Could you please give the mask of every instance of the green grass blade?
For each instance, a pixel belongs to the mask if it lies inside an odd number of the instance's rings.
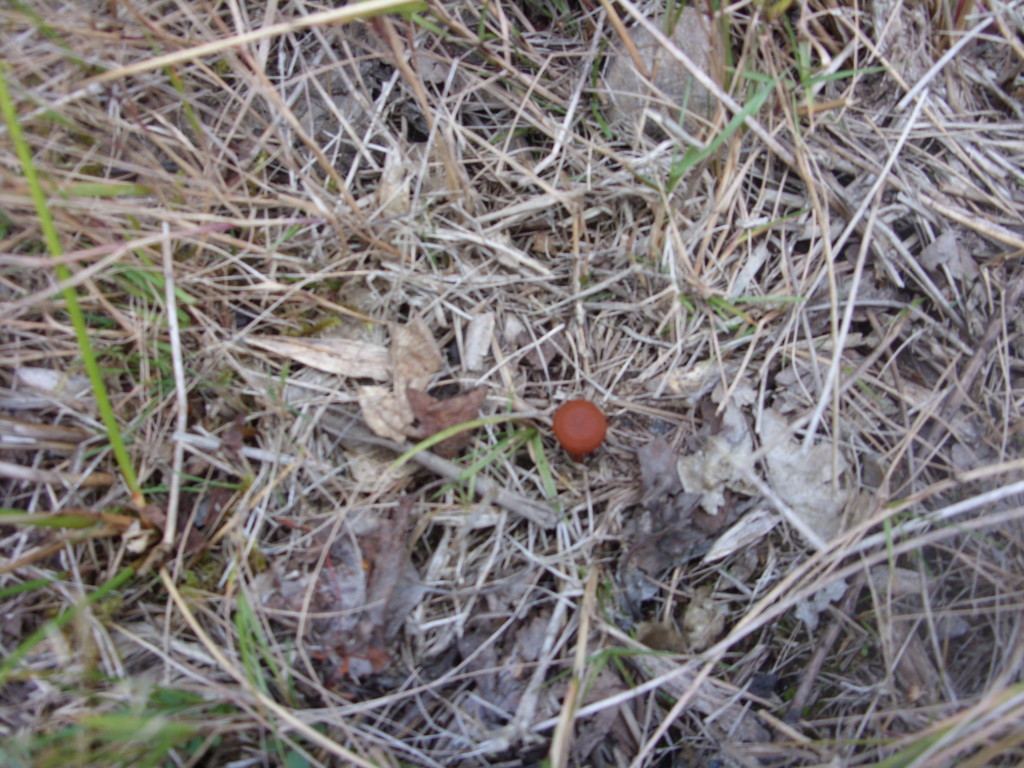
[[[8,525],[29,525],[43,527],[72,528],[77,529],[92,527],[97,524],[97,518],[82,515],[62,514],[30,513],[18,510],[0,508],[0,523]]]
[[[141,507],[144,503],[135,472],[128,454],[89,336],[83,313],[77,299],[77,291],[72,287],[66,287],[62,292],[75,332],[78,345],[113,453],[134,502]],[[7,84],[7,66],[0,62],[0,106],[35,206],[41,230],[49,253],[56,258],[63,255],[63,248],[34,164],[31,151],[23,133]],[[64,263],[56,263],[55,268],[58,279],[63,282],[72,277],[69,268]]]
[[[672,167],[668,181],[668,191],[672,191],[681,178],[692,168],[717,151],[740,127],[748,117],[757,113],[782,77],[777,77],[765,85],[752,96],[738,113],[734,115],[719,134],[701,150],[690,146],[681,158]]]
[[[399,468],[417,454],[460,432],[477,428],[484,425],[501,423],[509,421],[519,420],[524,417],[518,414],[502,414],[493,416],[483,417],[458,424],[441,431],[421,441],[397,458],[389,468],[393,470]]]
[[[85,607],[101,600],[110,593],[116,590],[132,577],[136,571],[129,567],[122,570],[109,581],[95,590],[77,605],[65,610],[60,614],[42,625],[19,645],[4,661],[0,667],[0,688],[4,685],[16,665],[40,642],[52,631],[57,630],[66,625]]]

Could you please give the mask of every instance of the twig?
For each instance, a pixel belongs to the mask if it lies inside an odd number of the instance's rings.
[[[482,498],[490,498],[498,505],[545,528],[553,528],[558,519],[552,510],[507,489],[501,487],[488,478],[477,475],[472,485],[476,494]],[[356,423],[352,417],[341,417],[334,414],[324,414],[317,423],[346,444],[369,445],[385,448],[399,454],[405,453],[409,447],[384,438],[377,437]],[[449,480],[458,481],[465,469],[428,451],[420,451],[412,456],[411,460],[428,470]]]

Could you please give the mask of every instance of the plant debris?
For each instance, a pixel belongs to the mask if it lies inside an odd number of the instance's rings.
[[[0,596],[0,763],[16,765],[400,765],[493,768],[501,766],[924,766],[1024,765],[1017,694],[1024,567],[1024,263],[1024,79],[1019,2],[712,2],[339,2],[0,2]],[[553,432],[557,405],[588,396],[613,415],[614,429],[584,464],[570,468]],[[423,451],[412,442],[481,416],[485,426]]]
[[[418,423],[421,438],[430,437],[446,429],[476,418],[486,396],[486,389],[477,388],[441,399],[409,386],[406,391],[412,411]],[[443,440],[434,447],[434,452],[444,458],[453,458],[465,448],[472,436],[472,432],[464,431]]]

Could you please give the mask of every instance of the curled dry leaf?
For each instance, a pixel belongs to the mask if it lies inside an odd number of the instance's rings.
[[[333,374],[354,378],[365,378],[383,381],[389,377],[388,364],[389,360],[386,348],[381,345],[368,342],[338,338],[318,338],[314,339],[249,336],[246,341],[251,345],[302,364]]]
[[[714,101],[704,87],[641,25],[628,29],[632,47],[616,39],[612,45],[605,77],[612,108],[611,119],[621,127],[638,132],[643,121],[655,116],[675,124],[680,118],[680,105],[684,105],[682,116],[691,131],[696,124],[695,117],[711,112]],[[700,70],[707,72],[713,71],[716,51],[721,47],[712,42],[717,31],[706,15],[692,7],[685,7],[670,33],[671,42],[685,53]],[[660,29],[664,29],[663,20],[654,18],[653,23]]]
[[[495,323],[495,315],[492,311],[472,316],[465,334],[465,350],[463,362],[466,370],[474,372],[482,369],[492,341]]]
[[[623,587],[622,596],[627,609],[639,615],[641,603],[657,595],[656,578],[669,569],[703,556],[709,549],[712,539],[693,525],[694,511],[700,500],[700,495],[684,493],[676,470],[677,454],[665,439],[657,436],[640,448],[637,455],[641,479],[641,502],[645,511],[644,517],[624,538],[628,548],[619,566],[619,577]]]
[[[440,370],[443,360],[441,352],[434,337],[423,318],[416,318],[406,325],[394,323],[388,325],[391,337],[390,360],[393,369],[395,394],[403,397],[407,385],[424,387],[431,377]]]
[[[392,440],[400,444],[413,432],[412,425],[414,417],[409,405],[407,398],[395,395],[389,387],[378,385],[360,386],[357,394],[364,421],[376,435]]]
[[[701,494],[701,506],[711,515],[717,514],[725,502],[725,490],[729,489],[747,495],[753,495],[754,490],[745,478],[745,473],[755,471],[753,456],[753,437],[745,416],[736,402],[737,397],[726,404],[721,417],[721,428],[714,434],[707,436],[703,447],[692,454],[680,457],[678,464],[678,473],[686,492]],[[741,387],[737,392],[737,396],[743,394]]]
[[[411,182],[410,169],[401,152],[386,152],[384,166],[375,191],[376,201],[381,213],[387,216],[400,216],[408,213],[410,208],[410,196]]]
[[[835,458],[837,477],[833,477],[833,447],[823,443],[805,447],[793,438],[787,419],[770,408],[763,410],[759,433],[762,444],[770,448],[765,453],[768,482],[775,492],[812,531],[825,541],[835,536],[840,527],[840,515],[851,493],[841,482],[848,465],[843,453],[838,453]]]
[[[185,535],[186,539],[184,554],[190,554],[200,551],[206,544],[206,538],[200,531],[193,527],[188,527],[188,514],[179,514],[177,520],[177,529],[176,533],[178,537]],[[143,520],[158,531],[163,532],[167,523],[167,515],[162,508],[154,504],[150,504],[140,509],[140,515]]]
[[[350,526],[348,522],[331,538],[323,530],[304,539],[313,542],[311,548],[271,561],[269,570],[257,579],[253,587],[261,597],[261,605],[272,619],[289,626],[297,626],[297,618],[305,614],[303,639],[315,645],[343,671],[357,677],[379,672],[393,655],[392,646],[408,614],[423,597],[424,589],[408,552],[408,525],[412,497],[405,497],[391,512],[375,520],[357,521]]]
[[[386,650],[394,640],[408,615],[417,605],[425,593],[417,571],[409,556],[408,546],[409,520],[413,502],[413,496],[405,496],[371,533],[360,539],[363,561],[366,565],[367,577],[366,601],[356,632],[355,652],[366,658],[387,658]]]
[[[19,395],[16,399],[20,407],[28,407],[39,397],[32,397],[35,392],[46,398],[52,398],[73,407],[85,408],[91,412],[95,407],[95,398],[92,392],[92,386],[87,376],[76,374],[69,374],[54,369],[30,366],[21,366],[13,372]]]
[[[809,632],[814,633],[818,626],[820,614],[828,610],[829,605],[842,599],[849,587],[845,580],[839,580],[830,583],[825,587],[814,594],[810,599],[800,602],[793,611],[796,618],[805,623]]]
[[[711,549],[704,557],[702,562],[707,563],[718,561],[740,550],[755,544],[768,533],[781,521],[781,517],[775,512],[765,508],[760,508],[746,514],[730,528],[717,538]]]
[[[672,367],[666,374],[652,379],[647,389],[658,392],[664,389],[681,398],[688,405],[692,407],[711,392],[722,378],[723,367],[717,360],[704,360],[689,366]],[[727,376],[731,371],[732,366],[728,366],[723,370]]]
[[[406,392],[408,385],[424,386],[440,368],[442,363],[441,352],[426,323],[422,318],[417,318],[405,325],[393,323],[389,326],[392,341],[388,355],[392,383],[390,387],[374,385],[359,387],[358,398],[365,423],[377,435],[402,444],[409,437],[421,437],[421,432],[413,426],[414,416]]]
[[[682,623],[684,636],[691,651],[700,652],[712,644],[723,632],[728,611],[726,602],[714,599],[712,587],[704,586],[696,589],[685,610]]]
[[[482,388],[476,388],[446,399],[438,399],[427,393],[408,386],[407,396],[413,413],[418,421],[423,437],[428,437],[456,425],[477,418],[487,392]],[[471,432],[466,430],[446,439],[434,447],[434,452],[445,458],[453,458],[467,445],[471,437]]]
[[[664,507],[670,498],[680,492],[682,488],[676,468],[677,456],[665,439],[661,437],[656,437],[638,449],[637,454],[641,478],[641,502],[644,507],[652,511]]]
[[[971,256],[960,244],[954,230],[947,230],[925,247],[918,259],[924,267],[934,272],[940,272],[946,268],[953,279],[973,280],[979,276],[979,269]]]
[[[599,763],[591,758],[592,753],[599,747],[616,748],[623,754],[633,754],[637,748],[636,738],[622,709],[618,707],[606,707],[586,718],[578,721],[577,730],[570,746],[571,764],[582,765]],[[629,688],[612,666],[602,666],[595,677],[589,679],[584,694],[583,702],[584,706],[615,697],[628,691]]]

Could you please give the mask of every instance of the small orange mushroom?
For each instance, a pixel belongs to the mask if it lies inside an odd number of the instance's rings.
[[[585,455],[597,449],[603,441],[607,430],[607,421],[605,415],[598,406],[589,400],[579,399],[568,401],[559,407],[554,414],[553,423],[554,434],[558,441],[574,461],[581,462]]]

